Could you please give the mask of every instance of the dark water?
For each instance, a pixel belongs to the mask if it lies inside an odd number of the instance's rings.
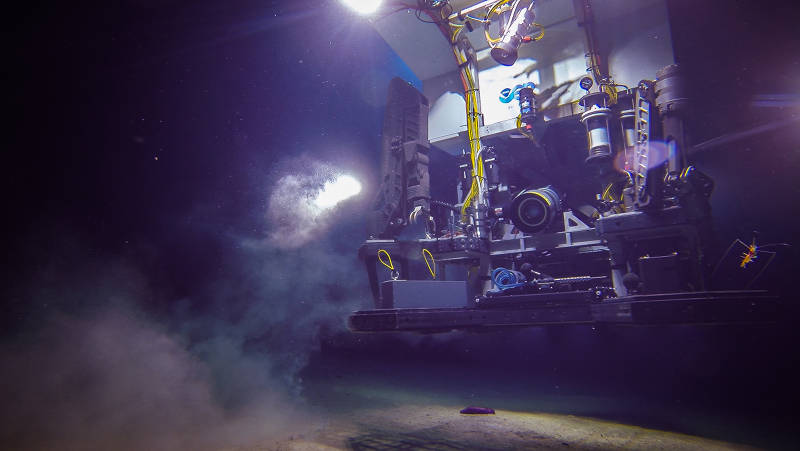
[[[343,328],[349,312],[370,305],[366,278],[354,253],[364,236],[365,212],[378,182],[378,145],[388,81],[396,75],[420,83],[369,25],[347,14],[337,2],[199,2],[128,0],[111,4],[28,4],[9,27],[6,95],[10,116],[3,162],[4,269],[0,391],[0,447],[11,449],[212,449],[263,442],[312,424],[310,412],[330,417],[368,405],[416,402],[458,406],[477,404],[505,410],[579,415],[769,448],[796,448],[798,334],[792,316],[780,325],[706,328],[677,327],[596,329],[575,327],[432,336],[352,335]],[[793,2],[693,2],[669,1],[676,57],[688,72],[692,95],[704,106],[693,109],[693,137],[696,142],[799,114],[792,108],[750,108],[753,94],[800,93],[800,55]],[[784,127],[697,154],[695,163],[717,181],[713,198],[718,256],[734,238],[748,239],[756,229],[765,242],[798,243],[800,148],[797,127]],[[324,217],[308,217],[301,207],[305,196],[332,174],[353,173],[364,185],[362,193]],[[759,283],[792,304],[796,301],[797,248],[783,248]]]

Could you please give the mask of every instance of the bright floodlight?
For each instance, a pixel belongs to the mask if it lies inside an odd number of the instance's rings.
[[[380,7],[381,0],[341,0],[344,4],[360,14],[366,15],[374,12]]]
[[[323,188],[319,193],[314,201],[317,206],[324,209],[333,207],[340,202],[357,194],[361,191],[361,184],[354,178],[348,175],[342,175],[331,181],[326,182]]]

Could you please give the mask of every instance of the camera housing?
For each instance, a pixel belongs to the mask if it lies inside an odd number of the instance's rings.
[[[513,225],[523,232],[532,234],[537,233],[546,229],[552,224],[562,210],[560,197],[552,186],[532,189],[526,189],[518,193],[513,199],[510,204],[503,209],[503,215],[511,221]]]

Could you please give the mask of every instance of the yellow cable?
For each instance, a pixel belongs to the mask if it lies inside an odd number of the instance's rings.
[[[468,66],[463,68],[463,74],[466,86],[465,99],[467,122],[468,139],[470,148],[470,163],[473,175],[473,179],[469,193],[466,197],[462,209],[462,216],[466,216],[466,212],[477,189],[475,177],[478,172],[475,162],[477,127],[477,112],[474,106],[477,104],[474,91],[474,83]],[[460,64],[461,64],[461,58],[457,58]]]
[[[609,97],[609,105],[613,105],[617,103],[617,91],[613,84],[605,84],[601,85],[601,90],[606,93]]]
[[[480,180],[482,180],[484,171],[482,161],[479,157],[480,149],[479,133],[480,121],[478,107],[478,100],[475,91],[475,85],[469,65],[466,65],[468,58],[460,52],[456,44],[456,40],[462,28],[456,28],[451,35],[451,43],[458,65],[462,67],[462,75],[465,86],[465,102],[467,121],[467,131],[470,150],[470,163],[472,171],[472,181],[469,192],[465,198],[462,208],[462,221],[464,221],[467,215],[466,213],[474,198],[480,190]],[[505,3],[511,0],[501,0],[495,7],[502,3]]]
[[[494,47],[494,45],[502,40],[502,36],[497,38],[493,38],[490,36],[488,28],[483,31],[485,31],[485,37],[487,41],[490,45],[490,47]],[[531,40],[535,42],[540,40],[544,37],[545,31],[544,27],[541,24],[534,22],[533,25],[539,28],[540,32],[537,36],[531,38]],[[494,5],[489,11],[486,16],[486,21],[493,14],[495,9],[510,0],[505,0]]]
[[[429,271],[434,279],[436,278],[435,266],[435,262],[434,258],[429,250],[423,248],[422,251],[423,256],[426,264],[429,270]],[[428,257],[430,257],[430,260],[433,264],[433,269],[432,267],[428,260]]]
[[[525,136],[534,143],[538,145],[538,143],[536,139],[533,135],[522,128],[522,125],[521,114],[517,116],[517,120],[516,124],[517,130]]]
[[[540,29],[540,33],[535,37],[530,38],[535,42],[540,40],[544,37],[545,33],[545,29],[541,24],[534,22],[532,24]]]
[[[491,7],[485,16],[485,20],[489,20],[490,16],[494,14],[494,12],[498,7],[503,5],[509,2],[511,0],[500,0]],[[502,37],[496,38],[492,38],[489,33],[488,26],[485,30],[485,36],[487,41],[492,48],[498,42],[502,39]]]
[[[387,250],[381,249],[377,251],[379,262],[388,268],[392,271],[394,271],[394,268],[391,259],[390,255]],[[385,254],[388,260],[388,265],[381,257],[382,253]]]
[[[608,186],[604,191],[601,197],[602,199],[606,199],[609,195],[611,189],[613,185],[613,182],[608,185]],[[613,201],[613,198],[611,198],[609,199]]]

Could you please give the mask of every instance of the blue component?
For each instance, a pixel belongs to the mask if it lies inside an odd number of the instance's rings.
[[[492,271],[492,281],[498,289],[502,291],[526,285],[525,277],[521,272],[505,269],[507,268],[498,267]]]
[[[519,97],[519,90],[526,87],[530,87],[531,89],[535,89],[535,84],[532,82],[528,82],[524,84],[517,84],[513,89],[509,88],[505,88],[501,91],[501,95],[499,98],[500,102],[505,103],[509,103]]]

